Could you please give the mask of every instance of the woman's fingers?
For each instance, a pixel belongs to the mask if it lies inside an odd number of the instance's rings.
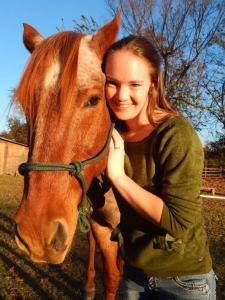
[[[123,149],[124,147],[124,142],[121,136],[117,130],[115,128],[112,133],[112,139],[114,146],[115,151],[117,149]]]

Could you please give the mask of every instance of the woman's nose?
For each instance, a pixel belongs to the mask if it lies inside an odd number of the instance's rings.
[[[129,88],[125,86],[120,85],[122,86],[118,87],[117,94],[117,99],[119,102],[123,102],[128,100],[129,98]]]

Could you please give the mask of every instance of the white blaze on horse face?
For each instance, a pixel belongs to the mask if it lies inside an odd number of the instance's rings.
[[[44,84],[44,88],[47,90],[54,86],[55,86],[56,83],[59,76],[60,68],[60,64],[58,60],[56,61],[54,61],[48,69],[45,75]]]
[[[95,84],[97,80],[100,84],[104,77],[104,76],[101,69],[101,61],[99,57],[97,55],[90,47],[90,42],[93,36],[89,35],[88,36],[84,36],[81,40],[80,46],[79,49],[78,62],[77,79],[78,87],[81,88],[91,84],[92,80]]]

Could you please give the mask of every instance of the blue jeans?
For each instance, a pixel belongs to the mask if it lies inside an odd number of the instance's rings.
[[[213,270],[206,274],[196,275],[181,276],[160,278],[154,277],[148,277],[146,276],[138,270],[124,265],[124,271],[122,285],[122,292],[124,296],[124,300],[169,300],[216,300],[216,279]]]

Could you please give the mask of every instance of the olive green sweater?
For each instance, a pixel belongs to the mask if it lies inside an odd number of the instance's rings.
[[[203,166],[203,150],[198,137],[190,123],[183,117],[173,117],[162,124],[147,138],[139,142],[125,142],[125,168],[126,174],[142,187],[163,199],[164,203],[160,224],[156,226],[139,215],[131,208],[116,190],[115,191],[121,213],[121,221],[118,227],[113,231],[112,239],[119,242],[122,255],[126,263],[141,270],[148,275],[162,277],[184,275],[201,274],[209,272],[212,267],[202,213],[202,203],[200,196],[201,177]]]

